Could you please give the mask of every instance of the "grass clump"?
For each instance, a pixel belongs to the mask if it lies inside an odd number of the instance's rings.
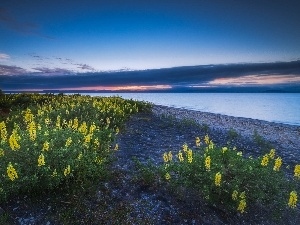
[[[200,138],[196,137],[196,149],[191,149],[184,143],[182,150],[176,153],[172,152],[167,152],[163,154],[164,164],[161,168],[162,174],[162,179],[169,183],[172,187],[192,189],[201,196],[208,202],[215,206],[228,212],[246,213],[250,206],[257,207],[272,208],[274,215],[279,214],[288,209],[292,209],[296,208],[297,200],[297,193],[299,193],[299,186],[297,182],[300,176],[300,165],[296,165],[293,179],[288,179],[282,168],[282,161],[273,148],[269,153],[257,158],[247,158],[243,157],[242,153],[233,148],[216,146],[206,134],[204,139],[204,143],[200,142]]]
[[[81,184],[104,177],[108,172],[107,168],[111,160],[112,153],[118,149],[118,144],[113,144],[119,129],[130,115],[141,110],[149,110],[149,104],[113,97],[106,98],[74,95],[58,95],[19,94],[2,96],[2,104],[6,106],[20,101],[20,105],[14,105],[9,114],[3,115],[0,121],[0,175],[0,202],[13,194],[44,192],[64,186],[71,187],[74,182]]]

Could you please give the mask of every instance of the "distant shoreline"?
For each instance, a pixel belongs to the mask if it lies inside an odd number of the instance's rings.
[[[104,90],[103,91],[99,90],[91,91],[93,90],[54,90],[56,89],[50,90],[40,90],[36,91],[28,90],[29,91],[23,90],[24,91],[16,90],[1,90],[6,94],[28,93],[53,94],[51,93],[56,94],[62,93],[67,94],[85,94],[104,93],[108,93],[106,94],[113,93],[111,94],[118,93],[290,93],[294,94],[296,93],[300,93],[300,90],[290,90],[268,89],[257,89],[239,88],[235,88],[234,91],[232,89],[224,88],[207,88],[202,90],[196,89],[193,90],[189,89],[185,90],[181,89],[177,90],[176,89],[156,90],[149,90],[145,91],[135,90],[126,90],[128,91],[120,90],[116,90],[112,91]]]

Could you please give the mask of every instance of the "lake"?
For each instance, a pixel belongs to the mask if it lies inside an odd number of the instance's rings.
[[[221,114],[225,115],[255,119],[300,126],[300,93],[86,93],[87,95],[96,96],[118,96],[129,99],[141,100],[151,102],[158,105],[162,105],[174,107]]]

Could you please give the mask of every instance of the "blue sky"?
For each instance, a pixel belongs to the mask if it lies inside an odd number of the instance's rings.
[[[257,0],[249,1],[217,0],[205,1],[197,0],[125,1],[78,0],[70,1],[11,0],[0,2],[0,80],[8,76],[47,76],[51,75],[53,80],[58,76],[62,76],[78,74],[101,74],[101,71],[120,70],[140,70],[199,65],[242,64],[287,62],[300,60],[300,26],[299,1],[275,1]],[[291,80],[300,83],[299,74],[292,74],[297,77]],[[5,90],[4,79],[0,87]],[[98,86],[103,86],[99,80]],[[140,85],[149,85],[145,83]]]

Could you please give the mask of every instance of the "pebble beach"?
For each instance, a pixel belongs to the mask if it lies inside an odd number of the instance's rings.
[[[298,161],[300,158],[300,126],[283,124],[253,119],[229,116],[225,115],[197,111],[177,108],[168,107],[159,105],[154,105],[152,110],[154,114],[161,116],[162,115],[173,117],[179,120],[192,120],[201,125],[207,125],[211,130],[223,132],[227,132],[232,130],[238,133],[241,137],[245,139],[252,140],[255,134],[259,135],[261,137],[266,141],[272,144],[281,155],[290,161]]]

